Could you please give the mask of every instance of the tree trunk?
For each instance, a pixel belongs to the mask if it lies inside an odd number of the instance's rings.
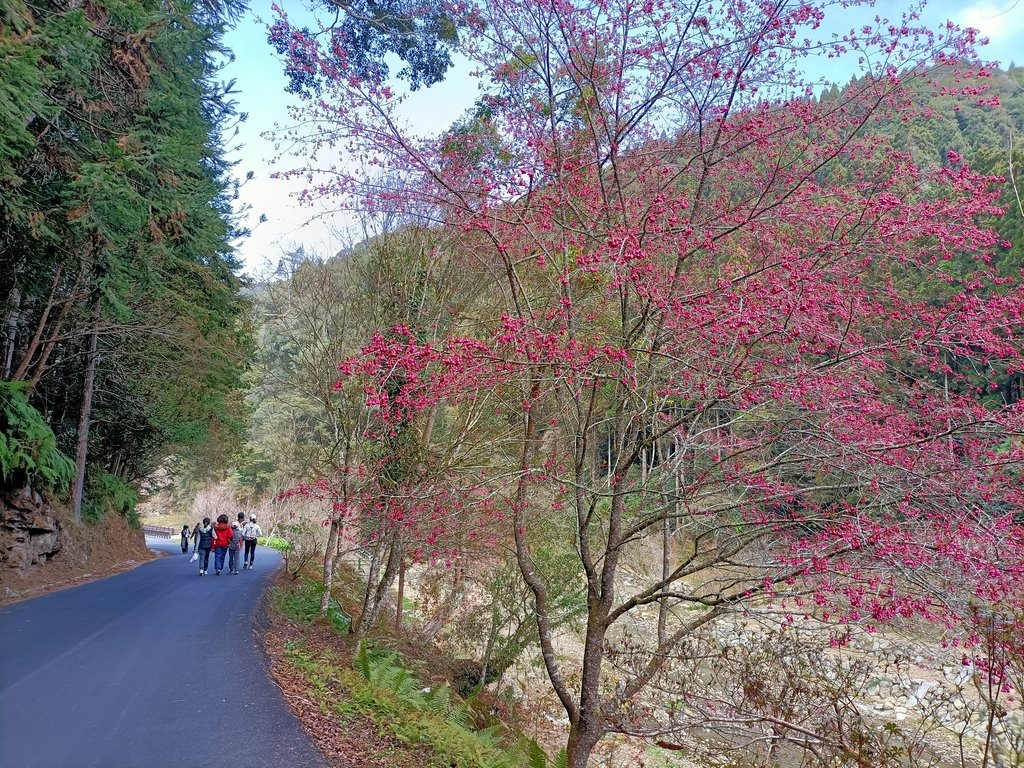
[[[1,378],[5,380],[9,379],[11,373],[17,337],[18,325],[20,317],[21,294],[19,289],[16,286],[11,293],[11,298],[12,309],[8,317],[6,340],[6,344],[4,352],[3,361],[2,374]]]
[[[57,294],[63,270],[63,265],[59,265],[56,270],[46,304],[38,321],[35,332],[24,353],[21,361],[13,378],[17,380],[23,379],[32,360],[39,348],[43,332],[47,325],[50,314],[57,300]]]
[[[79,419],[76,452],[76,468],[70,501],[75,521],[80,522],[82,518],[82,505],[84,493],[84,487],[92,402],[97,361],[97,354],[99,331],[95,328],[90,335],[86,361],[82,400]]]
[[[110,465],[110,472],[112,475],[126,479],[122,474],[125,464],[125,453],[123,449],[117,451]]]
[[[668,585],[671,571],[671,564],[670,560],[671,552],[670,519],[667,515],[661,520],[662,548],[662,560],[661,577],[664,584]],[[669,607],[668,597],[662,597],[659,601],[659,605],[657,631],[659,648],[664,646],[667,638],[667,622]]]
[[[379,614],[385,597],[395,579],[399,569],[399,563],[402,557],[402,544],[398,532],[391,532],[375,553],[367,580],[367,587],[364,597],[362,611],[353,624],[352,632],[358,637],[363,637],[376,620]],[[386,550],[388,554],[387,563],[379,580],[375,577],[380,573],[381,559]]]
[[[49,319],[49,315],[56,300],[56,292],[59,286],[59,280],[63,267],[57,270],[48,303],[42,314],[35,333],[13,377],[16,381],[26,379],[36,353],[42,345],[42,350],[31,378],[30,390],[36,386],[46,370],[47,362],[53,349],[56,345],[62,328],[72,307],[76,305],[78,287],[81,281],[81,275],[76,276],[75,281],[67,295],[61,302],[62,306],[55,320],[49,330],[50,338],[42,342],[42,336]]]
[[[337,549],[337,542],[341,525],[341,512],[335,512],[331,519],[329,535],[325,550],[323,576],[323,582],[324,590],[321,598],[320,609],[321,615],[326,615],[329,606],[331,589],[333,585],[334,566]]]
[[[402,623],[404,611],[404,598],[406,567],[404,555],[400,560],[398,575],[398,589],[395,620],[395,630],[396,634],[400,634],[402,630]]]
[[[363,632],[363,622],[371,600],[371,593],[380,573],[381,562],[384,549],[384,542],[379,540],[374,546],[368,566],[362,605],[359,615],[355,617],[350,629],[351,633],[361,636]]]
[[[570,731],[567,746],[568,768],[586,768],[591,752],[604,734],[601,702],[600,679],[604,651],[605,621],[607,614],[606,601],[601,596],[591,595],[588,620],[584,643],[582,672],[579,684],[579,696],[576,717],[570,719]]]
[[[596,717],[587,713],[581,708],[579,720],[570,727],[570,732],[566,750],[567,754],[567,759],[566,763],[568,768],[588,768],[589,758],[594,748],[600,739],[601,735],[600,727],[596,722]]]
[[[344,518],[341,518],[339,522],[339,527],[337,535],[335,552],[334,556],[336,560],[341,558],[344,552],[345,542],[346,527]]]

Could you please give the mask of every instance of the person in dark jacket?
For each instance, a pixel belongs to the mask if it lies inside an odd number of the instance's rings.
[[[226,514],[222,514],[218,516],[217,521],[213,528],[214,542],[213,540],[215,567],[215,575],[220,575],[224,565],[225,556],[230,545],[231,539],[231,528]]]
[[[200,567],[199,575],[206,575],[208,567],[210,553],[213,543],[213,529],[210,525],[210,519],[207,517],[203,519],[201,528],[198,524],[194,529],[193,536],[196,541],[196,551],[199,553]]]
[[[187,524],[183,526],[180,534],[181,540],[180,542],[182,554],[188,553],[189,541],[192,535]]]

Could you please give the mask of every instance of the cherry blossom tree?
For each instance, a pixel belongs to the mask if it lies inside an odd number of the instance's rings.
[[[373,625],[397,577],[402,585],[406,564],[451,557],[465,537],[445,535],[458,528],[464,486],[447,468],[460,464],[472,444],[458,421],[438,416],[437,409],[404,409],[402,389],[413,381],[415,367],[408,363],[375,395],[385,404],[394,396],[394,406],[366,409],[367,388],[351,373],[357,365],[387,355],[390,348],[404,349],[407,342],[429,343],[453,320],[474,290],[474,284],[444,256],[447,238],[410,226],[401,231],[382,234],[339,259],[324,265],[305,264],[285,283],[266,288],[268,325],[281,327],[265,346],[288,363],[267,366],[274,376],[264,387],[272,398],[287,405],[290,421],[300,414],[306,419],[298,424],[308,443],[306,468],[293,470],[294,486],[283,495],[310,498],[329,511],[323,525],[328,528],[324,562],[324,590],[321,609],[327,611],[336,558],[352,542],[369,560],[362,610],[352,625],[357,635]],[[370,339],[360,353],[358,340]],[[338,367],[346,374],[338,381]]]
[[[442,412],[461,419],[467,441],[488,431],[490,462],[464,451],[461,476],[498,516],[534,603],[544,669],[568,719],[568,765],[580,768],[608,732],[657,735],[685,729],[686,701],[673,697],[672,673],[707,627],[770,605],[791,617],[867,625],[924,618],[955,631],[991,603],[1021,607],[1021,407],[998,399],[1001,383],[1022,369],[1020,285],[989,268],[1001,240],[977,222],[998,213],[996,184],[951,152],[941,166],[920,167],[870,130],[880,119],[928,120],[931,109],[912,110],[907,88],[952,67],[958,71],[958,97],[984,103],[986,69],[973,57],[974,34],[948,25],[934,32],[921,28],[913,11],[832,37],[820,31],[832,3],[593,0],[508,0],[452,5],[471,33],[462,50],[475,64],[482,92],[474,108],[440,138],[421,138],[398,117],[404,97],[371,72],[352,72],[329,34],[314,39],[281,19],[272,32],[293,66],[306,66],[321,90],[307,93],[296,138],[315,163],[342,148],[387,171],[388,184],[333,166],[329,182],[309,190],[366,212],[401,210],[460,239],[453,257],[482,284],[476,304],[428,340],[404,327],[376,336],[342,368],[343,381],[359,381],[383,434],[395,434],[424,414]],[[534,566],[530,530],[556,520],[576,565],[556,577],[585,584],[587,607],[580,658],[563,654],[549,601],[554,585]],[[861,79],[825,101],[805,73],[832,59],[859,65]],[[464,417],[484,404],[505,426]]]

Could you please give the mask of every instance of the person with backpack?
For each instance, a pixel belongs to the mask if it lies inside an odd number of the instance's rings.
[[[210,552],[213,545],[213,529],[210,525],[210,519],[206,516],[202,522],[202,526],[196,525],[193,531],[193,537],[196,541],[196,547],[195,551],[199,553],[200,565],[199,575],[206,575],[209,561]]]
[[[228,550],[229,560],[229,574],[239,574],[238,563],[243,544],[243,538],[242,529],[238,521],[231,524],[231,537]]]
[[[181,550],[184,555],[188,552],[189,542],[191,537],[191,533],[187,524],[184,524],[180,534],[180,540]]]
[[[243,558],[244,540],[244,535],[243,533],[246,521],[246,516],[244,512],[237,513],[237,536],[235,542],[237,545],[237,556],[235,570],[236,575],[241,572],[238,569]]]
[[[243,530],[243,534],[245,550],[243,557],[243,569],[247,568],[251,570],[254,566],[254,556],[258,537],[262,536],[263,532],[257,522],[256,515],[251,515],[250,520],[245,526]]]
[[[217,521],[213,528],[213,540],[215,567],[215,575],[220,575],[224,565],[225,556],[230,545],[231,537],[231,527],[228,522],[228,518],[226,514],[222,514],[218,516]]]

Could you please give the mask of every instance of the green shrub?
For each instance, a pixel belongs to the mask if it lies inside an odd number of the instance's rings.
[[[463,700],[446,684],[426,687],[401,654],[364,642],[359,645],[351,666],[341,663],[329,649],[321,648],[312,651],[301,642],[286,642],[285,655],[290,665],[302,675],[307,686],[307,695],[325,711],[332,710],[342,717],[363,717],[373,722],[379,730],[415,751],[417,763],[425,768],[564,768],[567,762],[564,749],[551,760],[535,741],[509,729],[470,700]],[[311,579],[303,579],[303,583],[292,589],[275,591],[273,598],[274,607],[294,620],[310,620],[316,616],[323,585]]]
[[[55,435],[39,412],[30,405],[25,394],[26,382],[0,382],[0,480],[4,485],[15,487],[28,484],[41,489],[62,493],[66,491],[74,474],[74,462],[58,450]]]
[[[87,474],[85,494],[82,507],[82,519],[87,522],[97,522],[108,514],[119,514],[125,517],[132,528],[138,530],[142,525],[135,509],[139,499],[136,489],[117,476],[96,468],[90,468]]]
[[[278,547],[285,555],[287,571],[295,579],[310,566],[323,556],[326,543],[324,527],[316,521],[304,518],[300,518],[276,525],[275,531],[281,538],[282,545]]]

